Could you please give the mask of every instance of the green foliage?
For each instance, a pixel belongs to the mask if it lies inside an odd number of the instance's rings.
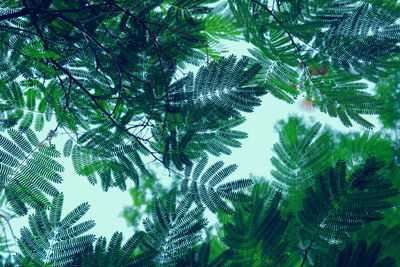
[[[150,171],[151,177],[139,177],[145,181],[141,183],[140,188],[131,188],[129,191],[133,203],[125,206],[123,211],[123,215],[131,227],[135,229],[139,229],[139,224],[141,220],[145,214],[150,214],[152,209],[152,200],[157,199],[165,199],[169,192],[169,188],[161,183],[154,171]],[[174,184],[171,188],[176,189],[177,185]]]
[[[141,1],[9,0],[0,2],[0,183],[0,202],[7,203],[18,217],[32,212],[16,241],[18,248],[9,248],[10,238],[0,236],[0,257],[4,266],[234,266],[399,266],[399,231],[398,225],[400,198],[399,167],[398,108],[399,23],[400,7],[396,0],[276,0],[147,0]],[[357,124],[369,130],[374,126],[363,116],[380,114],[386,132],[341,133],[323,127],[319,122],[308,125],[296,116],[278,123],[279,141],[273,148],[271,183],[265,183],[264,179],[228,178],[238,167],[216,160],[207,167],[209,154],[217,157],[231,154],[248,134],[235,128],[245,122],[245,114],[253,111],[267,92],[288,103],[302,101],[339,120],[347,127]],[[71,159],[74,170],[93,184],[99,183],[104,191],[117,187],[123,191],[134,185],[130,191],[136,205],[125,210],[125,214],[137,232],[125,242],[118,231],[109,240],[86,233],[95,225],[93,221],[77,223],[90,207],[86,202],[61,219],[63,196],[58,187],[64,167],[54,159],[61,156],[56,138],[64,138],[63,156]],[[248,42],[250,56],[224,56],[227,40]],[[169,172],[169,186],[151,168],[155,161]],[[10,218],[6,213],[0,213],[6,224]]]
[[[251,203],[241,205],[233,217],[232,221],[224,225],[226,234],[224,242],[233,252],[232,260],[239,266],[283,266],[289,261],[289,255],[286,251],[290,237],[285,237],[285,233],[290,222],[290,218],[288,219],[283,218],[278,208],[281,198],[281,194],[273,190],[266,184],[257,184],[253,187],[251,196],[252,200]]]
[[[302,227],[299,234],[319,245],[334,245],[349,237],[349,232],[357,230],[364,225],[372,221],[379,220],[382,218],[382,211],[393,206],[389,199],[399,194],[384,177],[381,171],[383,163],[373,158],[367,158],[363,166],[355,171],[349,176],[346,175],[346,163],[343,161],[338,161],[335,167],[328,168],[326,172],[317,177],[314,188],[309,188],[303,202],[303,210],[299,213],[299,217]]]
[[[360,266],[383,267],[392,267],[396,266],[396,262],[393,258],[387,257],[382,258],[380,255],[382,248],[382,244],[378,242],[372,243],[369,247],[366,241],[362,240],[356,244],[350,243],[334,257],[328,258],[321,258],[315,263],[319,266],[330,267],[349,266],[353,267]]]
[[[30,229],[24,227],[21,230],[21,237],[18,241],[18,245],[22,254],[17,253],[15,257],[16,263],[22,266],[65,266],[73,261],[73,257],[83,252],[95,240],[94,235],[81,235],[91,229],[96,224],[91,220],[76,224],[89,209],[89,204],[85,203],[81,204],[61,219],[61,215],[63,203],[63,195],[59,194],[52,202],[49,213],[42,209],[38,211],[33,215],[29,215],[29,223]]]
[[[302,129],[299,120],[293,117],[283,127],[280,133],[280,142],[274,145],[273,150],[277,155],[271,158],[271,162],[275,168],[271,173],[272,177],[274,178],[273,185],[288,197],[288,209],[291,211],[298,211],[301,207],[301,203],[306,193],[305,188],[313,185],[314,181],[313,177],[324,170],[330,163],[330,156],[329,135],[326,133],[321,134],[317,137],[321,127],[321,123],[315,123],[310,129]]]
[[[185,176],[181,184],[181,190],[184,195],[187,192],[194,195],[196,204],[200,207],[204,204],[211,212],[216,213],[218,210],[231,215],[234,211],[222,198],[235,202],[244,202],[249,201],[249,195],[237,190],[241,190],[251,186],[254,182],[250,179],[240,179],[220,184],[223,180],[236,170],[237,166],[235,165],[230,165],[224,168],[223,168],[223,162],[219,161],[210,166],[207,170],[203,171],[208,162],[208,158],[202,158],[194,168],[192,173],[192,164],[185,169]]]
[[[375,127],[371,123],[364,119],[360,114],[372,115],[381,113],[382,109],[382,102],[375,98],[369,93],[364,90],[367,89],[367,84],[360,81],[360,77],[341,72],[330,71],[330,73],[326,75],[322,75],[312,78],[307,86],[311,87],[309,90],[313,100],[313,105],[319,106],[321,111],[332,117],[338,117],[345,126],[348,127],[352,126],[351,120],[360,125],[368,129]]]
[[[326,4],[326,8],[309,15],[314,15],[320,21],[324,23],[321,28],[325,26],[329,27],[327,31],[318,31],[315,36],[316,39],[315,46],[319,51],[323,51],[324,55],[328,55],[328,59],[341,68],[347,70],[351,69],[354,72],[359,73],[367,78],[375,80],[380,68],[395,67],[394,62],[390,62],[389,59],[398,53],[398,48],[394,44],[398,42],[400,26],[395,23],[400,13],[398,8],[387,9],[381,1],[370,1],[370,3],[363,3],[360,1],[355,4],[350,1],[335,1]]]
[[[268,91],[276,97],[290,103],[294,103],[294,99],[296,99],[299,93],[298,88],[295,88],[299,82],[299,75],[295,69],[299,63],[292,45],[285,31],[277,31],[269,31],[269,41],[267,45],[259,46],[259,50],[250,50],[250,52],[256,60],[260,62],[262,66],[262,70],[259,75]]]
[[[153,133],[155,141],[150,145],[157,151],[162,152],[162,161],[165,167],[169,167],[173,164],[178,170],[183,170],[185,165],[190,166],[194,160],[207,156],[207,152],[215,156],[220,156],[224,154],[232,154],[231,148],[237,148],[242,146],[240,140],[247,138],[247,133],[232,129],[245,122],[244,117],[233,118],[222,121],[215,121],[204,118],[197,122],[186,121],[183,119],[180,123],[180,117],[176,117],[175,122],[179,122],[176,129],[171,129],[168,134],[164,134],[165,142],[162,142],[162,129],[155,129]]]
[[[86,176],[89,182],[94,185],[98,182],[96,177],[100,177],[103,190],[106,191],[111,187],[118,187],[122,190],[126,190],[126,182],[127,178],[131,179],[138,187],[140,171],[148,176],[149,174],[143,163],[139,153],[144,151],[135,143],[129,144],[125,144],[119,135],[111,132],[105,129],[93,129],[80,136],[75,144],[72,138],[65,143],[63,151],[65,156],[71,156],[73,165],[76,172],[80,175]]]
[[[387,112],[380,114],[380,119],[385,127],[392,128],[396,129],[400,120],[400,108],[398,104],[400,100],[398,91],[400,82],[400,77],[398,72],[393,72],[395,73],[391,73],[389,77],[380,80],[377,84],[377,92],[381,99],[386,101],[384,107]]]
[[[184,259],[178,259],[176,266],[179,267],[194,267],[198,266],[211,267],[220,267],[227,266],[232,253],[230,250],[226,250],[213,259],[210,259],[211,248],[208,243],[204,243],[197,249],[193,249],[188,253]]]
[[[211,120],[218,119],[219,117],[228,118],[232,116],[239,117],[239,111],[248,112],[252,112],[254,106],[261,105],[258,96],[262,95],[264,90],[256,84],[248,84],[256,75],[260,69],[260,64],[249,64],[249,58],[245,57],[236,62],[236,56],[232,55],[229,57],[220,59],[200,68],[194,79],[194,74],[190,72],[187,76],[179,80],[171,86],[173,103],[174,108],[190,111],[189,115],[194,122],[204,118]]]
[[[13,222],[12,219],[15,218],[15,214],[9,209],[5,194],[4,193],[0,195],[0,223],[1,227],[0,238],[0,266],[11,266],[12,260],[12,254],[15,253],[15,238],[12,227],[11,223]]]
[[[256,62],[260,62],[263,68],[259,78],[267,89],[275,96],[289,103],[293,103],[296,98],[301,95],[314,106],[333,117],[338,117],[345,126],[352,126],[351,120],[367,128],[373,128],[372,124],[359,115],[366,114],[376,114],[383,113],[383,103],[366,91],[367,85],[361,78],[376,82],[379,75],[383,75],[397,64],[396,55],[400,52],[397,45],[399,38],[399,28],[395,21],[399,14],[399,9],[393,5],[385,5],[380,1],[369,1],[372,3],[362,3],[362,1],[344,1],[340,0],[330,1],[309,0],[301,1],[276,1],[276,7],[262,1],[229,0],[230,6],[236,19],[245,29],[245,39],[257,48],[251,52]]]
[[[335,133],[332,140],[335,144],[335,148],[332,152],[333,156],[333,160],[346,159],[347,166],[352,170],[356,166],[369,156],[373,156],[388,163],[392,160],[394,155],[393,151],[391,147],[391,140],[386,137],[384,137],[382,133],[378,132],[373,133],[367,131],[362,134],[358,133],[353,133],[345,134]]]
[[[35,81],[26,81],[23,83],[19,84],[15,82],[8,82],[5,80],[0,81],[0,97],[1,99],[0,110],[3,116],[1,128],[10,128],[19,125],[19,129],[26,129],[30,127],[34,124],[36,131],[40,131],[43,129],[45,120],[45,112],[47,108],[47,103],[44,99],[40,97],[42,93],[39,88],[43,87],[42,83]]]
[[[382,79],[378,82],[376,86],[376,90],[381,100],[383,100],[385,104],[384,105],[386,112],[380,115],[379,117],[383,125],[389,132],[393,136],[393,142],[392,146],[395,154],[394,162],[398,167],[400,164],[400,143],[398,130],[399,126],[400,118],[400,108],[399,104],[398,104],[400,100],[399,95],[399,86],[400,82],[399,77],[399,73],[395,70],[386,78]]]
[[[204,22],[205,26],[205,31],[214,39],[219,39],[236,41],[237,39],[241,38],[241,32],[238,28],[233,17],[224,15],[214,14],[216,15],[208,16],[206,17]]]
[[[330,155],[325,155],[326,159],[325,166],[332,164],[341,159],[345,159],[348,167],[351,169],[361,163],[361,161],[369,156],[374,156],[389,163],[393,158],[395,152],[392,148],[392,140],[380,132],[374,132],[366,131],[362,133],[354,132],[342,133],[328,127],[318,130],[319,134],[314,139],[322,138],[324,142],[318,145],[322,151],[314,153],[327,153]],[[287,121],[283,120],[277,122],[275,126],[275,130],[280,133],[280,143],[275,145],[275,147],[281,147],[290,150],[298,150],[298,144],[299,140],[304,139],[306,134],[311,131],[318,123],[312,127],[301,118],[296,115],[290,115]],[[278,159],[281,157],[277,152]]]
[[[141,254],[139,255],[134,255],[134,252],[140,243],[142,236],[140,232],[134,235],[126,241],[124,245],[122,245],[122,234],[118,232],[115,232],[112,237],[108,245],[105,238],[103,237],[98,238],[94,247],[90,246],[80,257],[75,257],[74,261],[71,266],[105,267],[112,266],[118,267],[127,266],[146,266],[146,262],[150,255]]]
[[[0,184],[0,190],[4,190],[5,194],[10,205],[17,215],[23,215],[27,213],[27,206],[40,210],[49,206],[50,202],[46,195],[54,197],[60,193],[52,183],[61,183],[63,177],[58,173],[63,171],[64,167],[53,158],[60,157],[60,153],[52,146],[44,143],[49,137],[40,143],[33,131],[28,129],[22,132],[10,128],[7,132],[9,139],[5,136],[0,136],[1,155],[0,172],[1,181]]]
[[[176,207],[176,195],[172,191],[165,202],[158,200],[155,201],[152,213],[152,219],[146,218],[143,223],[146,231],[142,245],[155,254],[154,261],[161,265],[166,265],[171,264],[174,260],[183,256],[188,252],[188,250],[198,244],[201,240],[200,231],[207,223],[206,219],[202,218],[204,208],[200,207],[191,208],[193,201],[193,195],[187,193]]]

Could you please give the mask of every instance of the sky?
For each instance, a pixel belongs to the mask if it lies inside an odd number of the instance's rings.
[[[257,176],[263,176],[269,179],[272,166],[269,159],[273,156],[272,148],[274,143],[278,142],[278,134],[274,130],[274,125],[278,120],[287,119],[289,114],[296,114],[306,118],[313,117],[315,121],[319,121],[336,130],[345,132],[352,131],[365,131],[361,126],[354,126],[350,129],[343,126],[338,118],[330,118],[327,114],[323,114],[319,110],[307,111],[301,108],[300,102],[289,104],[278,99],[269,94],[262,97],[262,105],[255,108],[254,112],[245,114],[246,122],[235,129],[244,131],[248,133],[248,138],[242,141],[242,147],[232,149],[232,154],[219,157],[210,157],[209,164],[211,165],[214,161],[223,160],[226,166],[230,164],[237,164],[238,168],[230,177],[234,179],[248,178],[250,173]],[[62,158],[58,161],[66,168],[63,174],[64,182],[57,188],[64,193],[64,201],[63,216],[83,202],[88,202],[91,206],[89,211],[81,220],[95,220],[96,226],[88,233],[93,233],[97,236],[105,236],[109,240],[115,231],[123,232],[125,241],[134,231],[128,226],[126,221],[121,215],[123,207],[133,204],[128,191],[122,192],[116,188],[112,188],[107,192],[103,192],[99,184],[94,186],[87,181],[86,177],[77,175],[73,168],[71,158]],[[248,46],[232,42],[227,42],[227,47],[230,52],[237,55],[246,55]],[[28,216],[10,220],[15,235],[19,238],[19,228],[27,226]],[[67,135],[59,135],[52,140],[61,152],[64,144],[67,139]],[[379,128],[379,124],[376,116],[366,116],[367,119]],[[165,172],[157,176],[163,179],[169,179]],[[47,128],[42,132],[46,133],[51,128]]]

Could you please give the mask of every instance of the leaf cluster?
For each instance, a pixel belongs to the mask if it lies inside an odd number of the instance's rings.
[[[0,2],[0,191],[3,200],[17,216],[28,215],[29,227],[22,228],[16,242],[19,250],[11,253],[6,238],[0,238],[0,252],[11,254],[1,264],[8,266],[311,266],[395,266],[399,264],[399,169],[398,110],[399,4],[394,0],[276,0],[193,0],[91,0],[10,0]],[[351,128],[354,122],[369,130],[374,127],[364,116],[380,114],[388,134],[370,132],[343,134],[323,127],[320,122],[309,126],[296,116],[278,123],[279,142],[273,146],[271,182],[232,177],[238,165],[224,166],[224,161],[209,162],[209,156],[231,154],[248,134],[235,128],[245,122],[244,113],[252,113],[266,93],[292,104],[300,98]],[[83,203],[62,218],[63,196],[57,186],[62,180],[61,156],[71,159],[75,172],[106,191],[113,187],[125,190],[134,182],[138,206],[144,207],[145,212],[134,210],[135,217],[146,213],[142,225],[138,225],[139,218],[134,218],[135,234],[124,242],[121,233],[116,232],[109,241],[88,232],[94,227],[94,221],[79,222],[89,209],[89,203]],[[222,56],[221,48],[226,40],[243,40],[253,46],[248,56]],[[151,170],[150,163],[160,163],[169,172],[172,186],[168,187]],[[64,136],[62,152],[52,141]],[[377,96],[372,89],[375,82],[377,86]],[[196,70],[185,73],[189,67]]]

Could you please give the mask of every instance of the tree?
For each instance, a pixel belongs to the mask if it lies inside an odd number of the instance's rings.
[[[399,55],[400,27],[397,23],[400,7],[396,0],[330,1],[314,0],[278,1],[244,0],[120,0],[56,0],[11,0],[0,3],[0,49],[1,53],[0,94],[1,129],[0,144],[0,190],[16,216],[25,216],[29,211],[29,228],[23,228],[17,243],[19,250],[5,265],[11,266],[227,266],[345,266],[395,266],[399,260],[397,238],[400,232],[394,220],[398,214],[398,141],[377,134],[357,133],[346,135],[327,129],[321,130],[322,124],[307,125],[295,116],[277,124],[280,140],[274,147],[272,180],[230,179],[237,166],[208,161],[208,155],[231,154],[231,147],[239,147],[247,134],[234,128],[244,122],[245,114],[261,104],[260,97],[268,93],[291,104],[299,97],[350,127],[355,123],[369,129],[374,126],[361,115],[383,114],[397,93],[376,96],[368,86],[388,74],[396,77]],[[124,243],[121,233],[116,232],[108,243],[105,238],[84,234],[95,225],[93,221],[79,222],[90,206],[84,202],[62,218],[63,195],[57,188],[64,168],[56,159],[62,156],[71,158],[75,171],[93,185],[99,183],[105,192],[113,186],[125,191],[132,181],[136,191],[158,188],[147,182],[159,178],[151,169],[151,163],[158,162],[172,174],[173,186],[161,192],[153,202],[141,229]],[[241,40],[252,45],[251,56],[221,56],[224,40]],[[205,230],[208,222],[204,212],[216,214],[222,226]],[[61,132],[70,137],[61,149],[53,140]],[[198,66],[197,72],[184,73],[189,66]],[[379,228],[381,235],[371,234]]]

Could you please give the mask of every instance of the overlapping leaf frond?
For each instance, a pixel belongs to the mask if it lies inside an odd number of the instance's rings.
[[[298,58],[295,48],[292,43],[286,32],[282,30],[271,30],[267,32],[264,42],[254,40],[253,43],[257,43],[258,49],[250,50],[250,52],[257,62],[261,62],[262,68],[259,76],[267,90],[276,97],[292,104],[299,94],[299,82],[300,76],[298,72],[298,68],[301,63]]]
[[[92,267],[107,267],[111,266],[118,267],[152,266],[150,265],[151,254],[135,254],[136,251],[142,239],[142,233],[138,232],[131,237],[122,245],[122,233],[118,232],[115,232],[112,237],[107,247],[107,243],[106,238],[102,237],[98,238],[94,246],[90,246],[89,248],[79,255],[75,256],[74,262],[70,265],[73,267],[79,267],[83,266]]]
[[[348,127],[352,126],[352,121],[368,129],[375,127],[364,118],[361,116],[362,114],[371,115],[379,114],[383,112],[383,102],[365,90],[368,88],[366,83],[360,81],[360,77],[343,72],[329,71],[327,66],[322,65],[325,69],[323,75],[316,73],[317,75],[313,76],[306,87],[309,99],[312,99],[314,105],[320,108],[321,111],[332,117],[338,117],[345,126]]]
[[[260,8],[249,1],[239,0],[228,0],[230,10],[234,16],[238,23],[244,30],[244,36],[247,41],[258,40],[263,40],[263,33],[265,32],[265,28],[261,28],[257,27],[260,19],[260,13],[256,13]]]
[[[335,134],[333,137],[335,145],[332,148],[333,159],[336,160],[342,159],[346,159],[347,167],[351,170],[363,162],[366,157],[370,156],[374,156],[378,159],[386,162],[390,162],[393,157],[393,152],[391,148],[391,143],[389,139],[379,132],[373,133],[367,131],[362,134],[360,133],[339,134]]]
[[[29,223],[30,229],[26,228],[21,228],[21,237],[18,241],[18,245],[20,249],[21,253],[17,253],[15,257],[16,263],[20,266],[68,266],[73,260],[74,256],[83,252],[91,245],[94,240],[94,235],[81,235],[91,229],[96,224],[91,220],[76,224],[85,214],[89,208],[89,204],[85,203],[81,204],[61,219],[61,214],[63,203],[63,195],[60,194],[53,199],[49,214],[43,209],[38,211],[34,214],[29,216]]]
[[[226,203],[224,199],[234,202],[246,202],[250,200],[248,195],[240,191],[241,190],[251,186],[254,182],[250,179],[243,179],[235,180],[221,184],[220,183],[236,170],[237,166],[233,164],[223,168],[224,163],[221,161],[216,162],[204,171],[208,161],[208,158],[202,158],[194,168],[192,165],[186,167],[185,172],[185,176],[181,184],[181,190],[184,194],[188,192],[194,195],[195,202],[200,208],[204,204],[211,212],[216,213],[218,210],[231,215],[234,211],[232,207]]]
[[[304,47],[304,55],[321,60],[325,62],[330,62],[338,68],[364,77],[371,80],[375,80],[388,69],[395,67],[397,60],[393,61],[390,59],[399,54],[399,49],[396,44],[399,39],[399,27],[396,23],[400,9],[395,1],[382,1],[378,0],[362,1],[335,0],[333,1],[303,0],[301,1],[276,1],[280,11],[274,10],[275,17],[287,31],[298,38],[297,42]]]
[[[400,107],[396,104],[400,102],[399,86],[400,82],[400,73],[396,70],[392,72],[386,77],[381,79],[376,85],[376,90],[380,98],[384,103],[385,112],[379,115],[380,119],[385,127],[392,128],[396,129],[400,120]]]
[[[64,145],[64,156],[71,156],[73,165],[77,174],[86,176],[91,184],[97,184],[97,177],[100,177],[102,189],[106,191],[111,187],[118,187],[122,190],[126,190],[126,182],[127,178],[135,182],[138,187],[140,173],[149,174],[142,161],[141,154],[145,152],[140,145],[134,143],[126,145],[120,135],[104,129],[93,129],[80,136],[76,142],[70,138]]]
[[[191,249],[189,253],[182,259],[178,259],[175,266],[178,267],[195,267],[199,266],[206,267],[220,267],[229,266],[229,260],[232,255],[232,250],[226,250],[213,259],[211,259],[211,249],[210,244],[204,242],[201,246],[195,249]]]
[[[398,17],[398,9],[394,5],[384,4],[380,1],[368,1],[371,3],[362,3],[362,1],[321,1],[317,0],[303,1],[277,1],[273,3],[266,1],[256,1],[230,0],[230,6],[235,17],[245,29],[247,41],[258,47],[252,52],[256,62],[260,62],[263,67],[261,74],[265,86],[273,95],[290,103],[296,99],[298,95],[302,95],[316,107],[333,117],[338,117],[345,126],[352,126],[351,121],[370,129],[374,126],[360,115],[367,114],[378,114],[383,112],[382,103],[371,94],[366,92],[367,84],[361,81],[363,77],[371,81],[377,81],[377,77],[392,68],[397,64],[399,28],[395,21]]]
[[[153,135],[155,138],[155,142],[152,143],[153,148],[161,153],[162,153],[162,160],[165,167],[170,167],[171,161],[178,170],[182,170],[184,165],[188,165],[192,164],[191,160],[199,156],[196,154],[196,150],[191,150],[189,143],[193,140],[193,136],[195,135],[195,131],[189,130],[180,134],[175,130],[173,129],[169,131],[168,135],[165,136],[166,140],[164,143],[160,142],[162,138],[162,129],[157,129],[153,131]]]
[[[185,119],[179,124],[178,129],[172,129],[163,137],[167,139],[165,143],[161,142],[162,136],[162,129],[153,130],[153,136],[156,141],[152,143],[152,147],[163,155],[163,163],[167,168],[172,162],[178,170],[183,170],[184,165],[191,165],[194,160],[207,156],[207,152],[213,155],[218,156],[225,154],[232,154],[231,148],[237,148],[242,146],[240,140],[247,138],[247,133],[233,128],[245,122],[244,116],[238,118],[232,118],[228,120],[222,120],[214,122],[204,119],[195,123],[184,123]]]
[[[204,22],[205,30],[209,35],[212,39],[216,39],[220,38],[226,40],[230,40],[235,41],[241,38],[241,32],[238,28],[235,21],[233,17],[229,15],[223,15],[219,14],[215,11],[213,11],[214,14],[206,17]],[[221,3],[219,9],[226,7],[226,3]]]
[[[25,87],[16,82],[7,83],[4,79],[0,82],[0,95],[1,101],[0,105],[1,127],[4,128],[10,128],[18,125],[20,129],[25,129],[34,126],[35,130],[40,131],[44,128],[45,118],[49,119],[49,115],[45,113],[49,111],[46,99],[41,97],[41,92],[34,87],[44,86],[38,82],[25,82]]]
[[[381,242],[375,242],[368,244],[366,240],[362,240],[356,243],[350,243],[344,248],[337,253],[332,253],[327,256],[318,257],[315,264],[318,266],[327,267],[338,267],[342,266],[355,267],[361,266],[382,267],[393,267],[397,266],[396,260],[390,257],[384,257],[385,253]]]
[[[400,51],[398,46],[396,45],[400,39],[400,27],[395,23],[400,14],[398,8],[386,9],[381,1],[371,1],[366,3],[362,1],[332,1],[327,3],[325,8],[319,8],[314,17],[318,20],[324,21],[329,28],[325,31],[319,31],[316,35],[315,47],[326,55],[329,60],[346,70],[350,70],[360,74],[367,78],[375,80],[378,76],[374,75],[383,68],[394,67],[396,63],[388,61],[391,57],[398,55]]]
[[[40,210],[49,206],[50,202],[47,196],[57,196],[59,192],[54,185],[54,183],[59,183],[63,180],[59,173],[63,171],[64,167],[54,159],[61,156],[55,147],[39,141],[33,131],[29,129],[22,131],[18,131],[10,128],[7,132],[8,136],[0,135],[0,153],[1,157],[0,168],[0,189],[4,191],[8,201],[13,210],[19,215],[23,215],[27,213],[27,206]]]
[[[190,249],[191,249],[201,241],[200,231],[208,223],[202,216],[204,208],[200,207],[191,208],[193,203],[193,194],[185,194],[178,205],[176,205],[176,194],[172,191],[168,196],[166,201],[156,200],[154,206],[151,219],[147,217],[143,222],[146,233],[143,238],[142,246],[147,250],[155,254],[154,262],[158,264],[167,266],[172,264],[175,260],[187,254]]]
[[[395,266],[394,260],[399,260],[399,194],[397,145],[378,134],[342,134],[328,130],[322,131],[320,122],[308,127],[294,120],[282,126],[279,143],[274,146],[273,183],[253,185],[252,179],[231,180],[229,176],[235,171],[236,165],[225,166],[221,160],[207,167],[207,154],[218,156],[231,153],[247,135],[234,128],[244,122],[243,113],[253,111],[267,92],[291,104],[301,96],[311,105],[351,126],[355,123],[369,129],[373,127],[364,115],[382,114],[382,103],[371,94],[371,84],[387,74],[395,74],[399,65],[400,7],[396,0],[156,0],[92,1],[70,0],[9,0],[0,2],[0,129],[9,131],[0,136],[0,194],[4,194],[16,213],[23,216],[31,207],[37,212],[29,217],[29,228],[23,228],[18,243],[20,250],[15,258],[17,266],[36,267],[68,266],[72,267],[155,266],[291,266]],[[92,184],[99,182],[105,191],[112,187],[127,189],[129,179],[137,185],[132,192],[136,205],[132,217],[150,213],[150,217],[144,221],[144,231],[134,235],[123,244],[122,234],[117,232],[108,240],[84,234],[93,227],[94,221],[78,223],[89,207],[83,203],[61,220],[63,198],[53,183],[60,183],[62,167],[55,159],[61,155],[50,142],[61,131],[70,137],[64,147],[64,156],[71,157],[76,173],[87,177]],[[397,139],[395,110],[398,76],[380,82],[381,89],[394,91],[383,98],[392,113],[386,121],[394,129],[392,139]],[[250,51],[251,57],[222,57],[221,40],[245,40],[255,47]],[[154,161],[161,163],[172,173],[183,171],[185,177],[171,176],[171,186],[167,189],[144,167]],[[31,129],[44,130],[46,120],[58,126],[41,143]],[[206,226],[205,207],[218,215],[220,229]],[[197,73],[182,73],[188,65],[203,65]],[[152,211],[147,210],[149,199],[157,197]],[[141,186],[137,186],[147,176],[153,176]],[[390,162],[385,169],[379,159]],[[337,160],[336,167],[325,168]],[[200,244],[205,236],[208,243]],[[178,181],[182,190],[176,190]]]
[[[346,171],[346,163],[343,161],[338,161],[335,167],[330,167],[322,174],[317,177],[315,186],[308,189],[303,205],[303,210],[298,214],[302,227],[299,234],[305,239],[312,240],[313,243],[324,246],[334,246],[339,244],[344,240],[350,237],[351,232],[359,229],[364,225],[370,222],[382,219],[382,211],[393,206],[389,199],[399,194],[385,178],[381,170],[383,166],[382,161],[378,161],[373,157],[369,157],[365,162],[358,170],[354,171],[351,175],[347,176]]]
[[[13,222],[12,219],[15,218],[15,214],[10,209],[4,192],[0,194],[0,228],[1,226],[0,235],[0,265],[7,267],[12,267],[12,256],[15,252],[15,240],[13,240],[14,236],[12,225]]]
[[[281,214],[278,208],[281,200],[281,194],[275,191],[267,184],[257,184],[252,188],[251,203],[239,205],[237,210],[233,217],[232,221],[224,225],[225,236],[224,243],[233,251],[232,260],[238,266],[284,266],[289,260],[289,256],[286,251],[289,242],[285,237],[290,219],[285,219]]]
[[[314,183],[313,177],[325,169],[330,163],[330,144],[329,135],[325,133],[318,135],[321,128],[321,123],[316,123],[311,127],[305,131],[301,129],[301,125],[299,121],[295,119],[290,119],[280,133],[280,142],[274,145],[273,150],[276,154],[271,160],[272,164],[275,168],[270,172],[274,180],[272,185],[284,193],[288,205],[288,209],[292,211],[297,211],[301,207],[302,199],[306,194],[305,189]]]
[[[197,66],[212,58],[218,59],[218,53],[213,46],[213,42],[217,36],[221,36],[238,35],[234,28],[226,22],[216,29],[218,21],[209,21],[211,13],[214,9],[208,5],[218,1],[212,0],[213,1],[196,0],[194,1],[178,0],[176,1],[169,1],[168,4],[161,4],[164,15],[159,21],[159,25],[167,25],[171,27],[170,29],[158,27],[155,28],[157,33],[160,33],[163,38],[163,43],[157,42],[160,44],[159,49],[164,52],[166,47],[173,52],[168,55],[165,54],[167,60],[173,59],[178,62],[177,66],[182,68],[186,62]],[[177,30],[181,34],[173,35],[169,34],[172,28]],[[156,1],[155,5],[160,4]]]
[[[193,154],[201,156],[206,156],[206,153],[199,153],[200,151],[204,151],[209,153],[215,156],[221,156],[223,153],[228,155],[232,153],[231,148],[237,148],[241,147],[241,140],[247,138],[247,133],[242,131],[236,130],[234,128],[244,123],[246,118],[240,117],[238,118],[232,118],[228,120],[220,121],[216,123],[211,123],[208,121],[203,120],[203,121],[185,126],[189,131],[193,131],[196,133],[192,139]]]
[[[202,66],[198,71],[195,78],[193,73],[190,73],[185,77],[171,85],[171,106],[179,109],[183,109],[190,113],[193,122],[195,122],[201,118],[213,119],[224,118],[229,118],[233,116],[240,116],[239,111],[251,112],[255,106],[261,105],[258,97],[266,92],[255,84],[251,84],[250,82],[260,70],[260,65],[251,63],[249,58],[244,57],[237,61],[236,56],[232,55],[227,58],[222,58],[212,62],[206,66]]]
[[[367,225],[367,227],[364,227],[360,230],[352,234],[352,240],[367,240],[369,244],[376,242],[381,242],[381,252],[382,256],[390,257],[394,259],[399,263],[400,261],[400,256],[398,253],[400,246],[398,239],[400,236],[400,228],[397,222],[392,226],[388,227],[380,223],[372,223]],[[383,223],[386,223],[385,220],[387,218],[383,218]],[[380,235],[376,235],[377,232]]]

